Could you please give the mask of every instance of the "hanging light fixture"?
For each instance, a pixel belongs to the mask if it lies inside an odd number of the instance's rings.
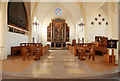
[[[82,32],[83,30],[83,28],[85,24],[83,23],[83,19],[81,17],[81,23],[78,23],[79,26],[82,27]]]
[[[35,15],[33,25],[37,25],[35,26],[39,25],[39,24],[36,19],[36,17]]]
[[[35,25],[39,25],[39,23],[37,22],[32,23]]]
[[[77,24],[80,26],[84,26],[86,24],[83,23],[83,19],[81,17],[81,23]]]
[[[85,24],[84,25],[83,20],[82,15],[83,17],[82,13],[83,9],[82,11],[82,4],[81,7],[81,21],[80,19],[81,23],[77,24],[81,27],[82,27],[82,31],[83,31],[83,27]]]
[[[77,25],[81,26],[84,26],[86,24],[83,23],[81,23]]]

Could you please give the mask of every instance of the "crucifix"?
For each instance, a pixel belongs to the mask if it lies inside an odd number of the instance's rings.
[[[113,47],[115,43],[112,41],[108,43],[112,46],[110,47]]]

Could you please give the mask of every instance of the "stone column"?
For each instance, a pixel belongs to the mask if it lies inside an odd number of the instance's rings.
[[[7,59],[7,2],[1,2],[0,5],[1,9],[0,7],[0,23],[1,21],[0,26],[0,47],[2,47],[0,51],[1,55],[0,53],[1,59],[2,60]]]

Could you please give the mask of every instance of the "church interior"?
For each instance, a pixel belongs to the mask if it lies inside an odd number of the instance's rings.
[[[119,44],[120,31],[119,33],[119,21],[120,17],[119,15],[120,11],[119,6],[120,8],[120,2],[110,2],[106,1],[96,2],[42,2],[15,2],[11,0],[8,0],[8,2],[4,2],[0,1],[0,23],[1,21],[0,28],[0,54],[1,70],[0,77],[4,79],[118,79],[119,67],[119,58],[120,53]]]

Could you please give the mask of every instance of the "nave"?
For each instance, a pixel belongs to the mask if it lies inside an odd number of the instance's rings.
[[[40,60],[36,61],[22,61],[22,57],[18,56],[14,56],[10,57],[6,60],[2,61],[2,67],[3,73],[2,77],[3,79],[14,78],[30,78],[47,79],[63,79],[67,78],[71,79],[78,78],[94,78],[92,79],[99,78],[117,78],[117,74],[116,72],[118,71],[118,67],[114,66],[111,66],[103,63],[103,58],[104,57],[95,55],[97,59],[94,61],[86,59],[87,60],[81,61],[71,53],[67,50],[49,50]],[[114,73],[110,75],[107,75],[111,73]]]

